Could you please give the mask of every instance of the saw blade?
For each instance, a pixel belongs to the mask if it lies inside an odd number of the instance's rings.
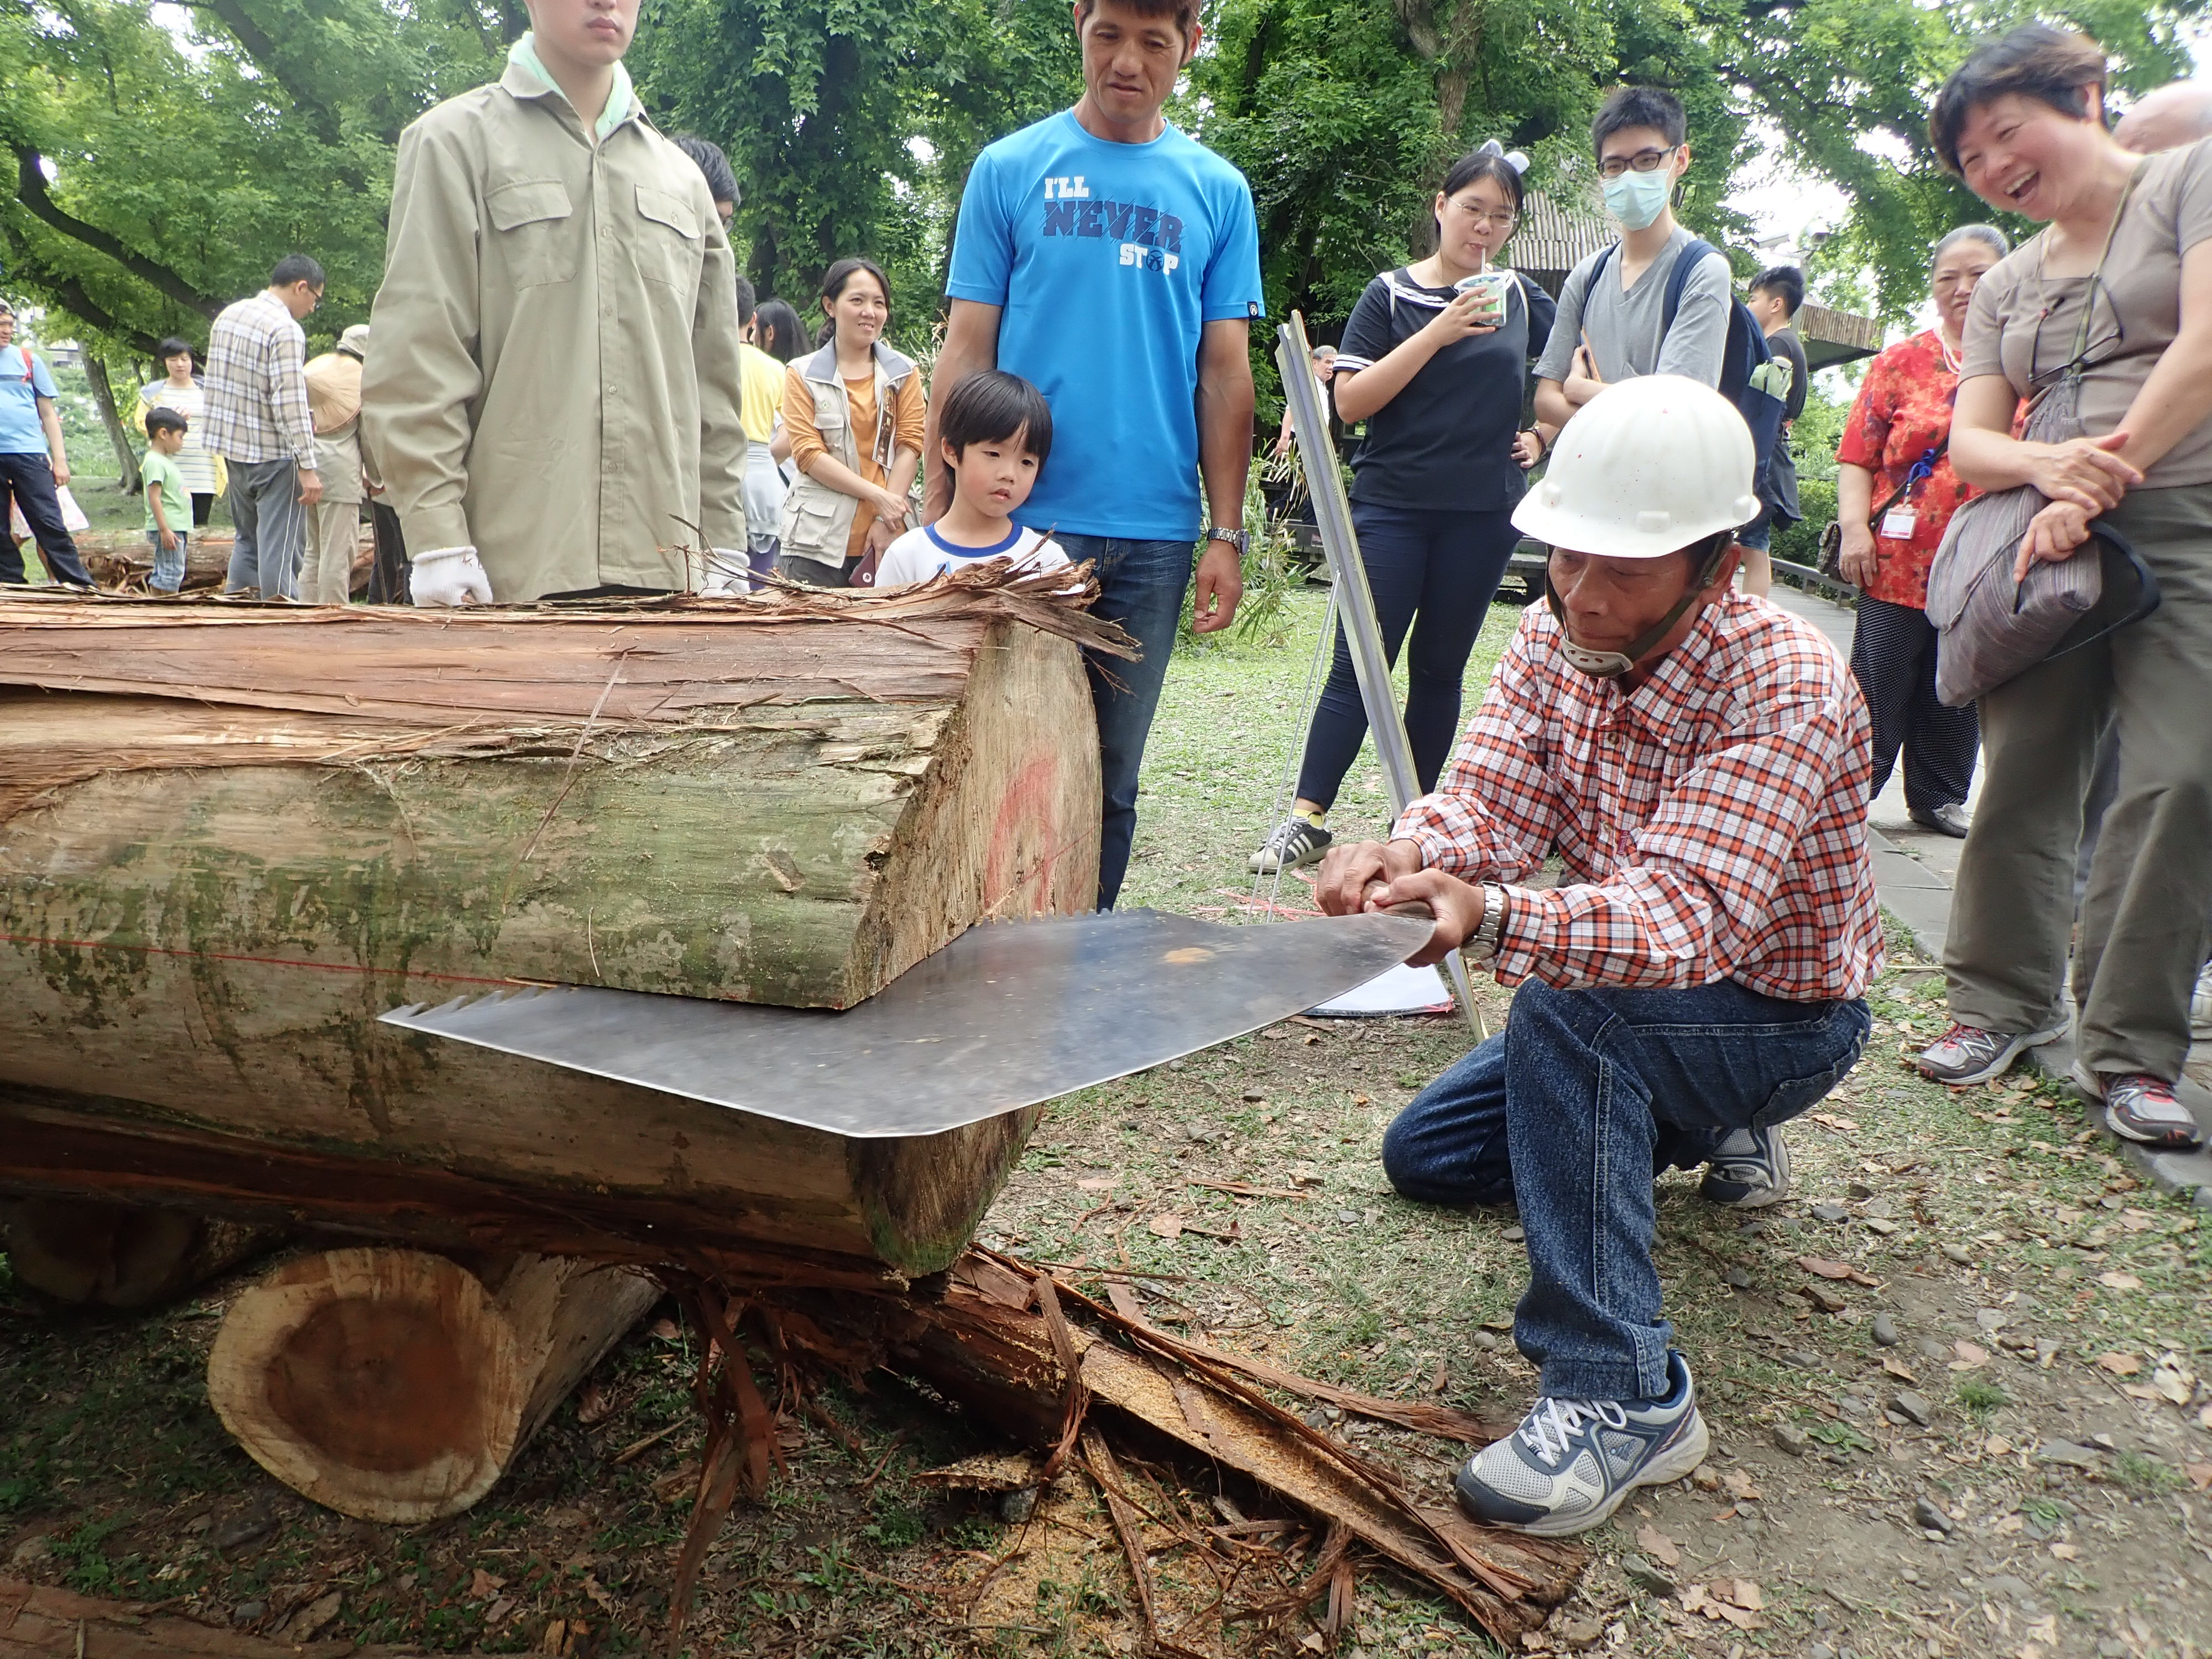
[[[1253,1030],[1344,993],[1414,953],[1430,936],[1428,921],[1382,914],[1235,927],[1159,912],[1133,910],[975,927],[866,1000],[844,1012],[786,1008],[587,987],[534,988],[434,1006],[417,1003],[382,1015],[384,1023],[855,1139],[935,1134],[1158,1065]]]

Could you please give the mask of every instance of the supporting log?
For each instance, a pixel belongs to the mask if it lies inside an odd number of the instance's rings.
[[[416,1523],[460,1512],[481,1499],[557,1405],[661,1293],[642,1275],[568,1259],[523,1255],[466,1267],[449,1258],[392,1248],[326,1251],[289,1262],[230,1304],[209,1358],[209,1395],[227,1428],[267,1471],[307,1498],[350,1516],[384,1522]]]
[[[283,1235],[281,1230],[162,1208],[84,1200],[30,1200],[0,1205],[0,1240],[16,1281],[60,1303],[127,1311],[156,1308],[274,1245]]]

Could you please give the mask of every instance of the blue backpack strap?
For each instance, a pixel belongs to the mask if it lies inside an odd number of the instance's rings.
[[[1680,251],[1670,273],[1662,304],[1662,333],[1671,330],[1688,281],[1705,258],[1717,251],[1702,239],[1693,239]]]

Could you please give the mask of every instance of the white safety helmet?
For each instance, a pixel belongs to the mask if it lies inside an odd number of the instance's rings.
[[[1589,555],[1627,558],[1658,558],[1747,524],[1762,511],[1753,489],[1756,457],[1753,436],[1736,409],[1711,387],[1685,376],[1656,374],[1609,385],[1586,403],[1559,434],[1545,477],[1526,494],[1511,517],[1516,528],[1548,545]]]

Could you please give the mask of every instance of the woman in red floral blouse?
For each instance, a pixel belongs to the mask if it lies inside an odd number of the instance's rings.
[[[1885,787],[1902,747],[1906,802],[1912,822],[1945,835],[1964,838],[1968,824],[1964,809],[1978,749],[1975,708],[1948,708],[1936,696],[1937,635],[1925,612],[1929,567],[1954,512],[1973,493],[1952,471],[1948,451],[1963,328],[1975,284],[2009,251],[2002,233],[1986,225],[1967,225],[1949,232],[1936,246],[1930,276],[1938,326],[1887,348],[1870,364],[1838,446],[1838,509],[1843,575],[1861,589],[1851,665],[1872,716],[1875,793]]]

